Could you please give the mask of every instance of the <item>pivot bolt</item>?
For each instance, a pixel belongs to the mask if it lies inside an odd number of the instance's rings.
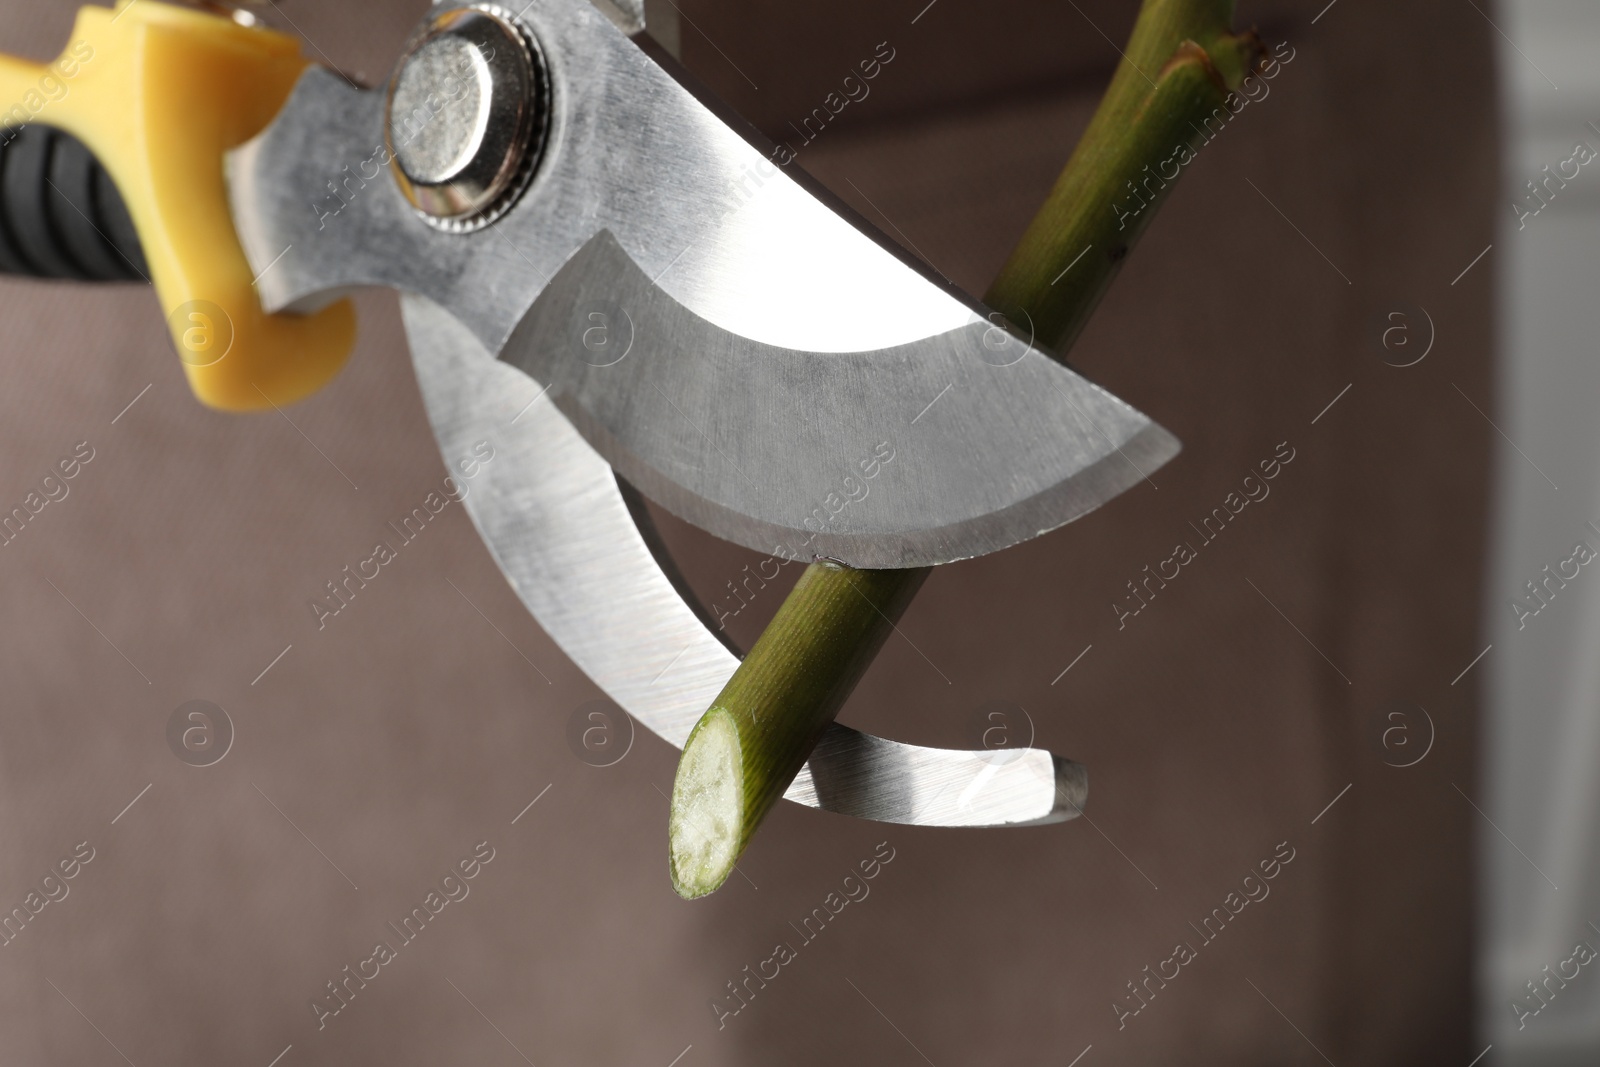
[[[509,209],[529,183],[544,146],[550,109],[549,76],[536,42],[507,10],[491,4],[474,4],[433,15],[407,45],[389,86],[385,126],[392,171],[405,197],[429,223],[448,232],[467,233],[492,223]]]

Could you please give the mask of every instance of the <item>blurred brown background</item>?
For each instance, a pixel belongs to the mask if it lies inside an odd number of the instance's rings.
[[[1192,166],[1072,355],[1074,364],[1176,432],[1186,450],[1154,479],[1081,522],[1009,552],[935,573],[901,627],[919,650],[893,639],[843,715],[853,725],[925,744],[971,745],[981,704],[1008,699],[1028,709],[1040,744],[1090,765],[1090,820],[1003,832],[873,826],[783,805],[722,893],[688,905],[667,884],[664,828],[676,751],[646,733],[615,767],[585,766],[563,741],[572,709],[599,694],[527,617],[457,507],[320,633],[305,602],[445,476],[417,395],[392,294],[363,295],[360,349],[330,389],[280,415],[217,415],[191,400],[148,291],[0,281],[0,493],[8,508],[80,440],[96,451],[70,491],[1,551],[0,904],[20,903],[45,869],[87,839],[96,857],[19,938],[0,948],[0,1060],[9,1063],[259,1064],[282,1063],[656,1064],[715,1065],[1058,1063],[1209,1063],[1466,1064],[1472,1055],[1470,1000],[1475,674],[1450,684],[1475,653],[1490,427],[1456,392],[1490,408],[1490,263],[1449,284],[1489,235],[1496,148],[1490,26],[1468,7],[1246,2],[1238,17],[1295,57]],[[799,162],[969,290],[982,292],[1064,161],[1133,21],[1134,0],[776,4],[684,0],[682,38],[687,66],[774,137],[820,102],[853,63],[887,40],[897,57]],[[281,3],[268,17],[366,81],[381,81],[424,2]],[[483,839],[496,850],[470,890],[320,1032],[309,1003]],[[720,1032],[707,1006],[884,840],[896,855],[871,889]],[[1121,630],[1109,605],[1283,441],[1295,452],[1271,489]],[[199,769],[176,760],[163,733],[174,707],[194,698],[226,707],[238,736],[224,761]],[[4,50],[45,59],[67,39],[71,4],[13,0],[0,13]],[[713,601],[753,556],[667,522],[692,583]],[[1282,841],[1296,858],[1213,944],[1192,931]],[[1386,315],[1420,305],[1438,327],[1432,358],[1404,370],[1384,364]],[[1114,1002],[1182,940],[1199,956],[1119,1031]],[[780,600],[772,588],[731,623],[747,643]]]

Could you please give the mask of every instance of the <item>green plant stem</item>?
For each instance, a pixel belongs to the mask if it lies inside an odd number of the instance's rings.
[[[691,733],[675,781],[669,825],[673,884],[684,897],[704,896],[722,883],[764,814],[781,797],[928,573],[926,567],[912,570],[858,570],[831,563],[817,563],[805,571],[743,664]]]
[[[1133,244],[1144,231],[1195,145],[1230,117],[1223,102],[1260,60],[1260,44],[1253,34],[1231,35],[1232,0],[1146,0],[1120,64],[1090,124],[1042,207],[986,295],[986,302],[1059,353],[1077,338]],[[820,735],[842,706],[927,575],[929,568],[866,571],[823,561],[808,568],[752,650],[692,732],[680,760],[669,813],[669,865],[675,890],[686,899],[706,895],[724,882],[760,822],[797,774]]]

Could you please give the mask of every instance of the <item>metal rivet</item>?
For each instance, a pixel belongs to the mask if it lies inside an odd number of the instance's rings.
[[[508,209],[528,184],[543,148],[550,104],[549,78],[536,43],[507,10],[491,4],[476,4],[440,12],[429,19],[408,44],[390,82],[385,124],[392,171],[405,197],[429,223],[450,232],[469,232],[490,224]]]

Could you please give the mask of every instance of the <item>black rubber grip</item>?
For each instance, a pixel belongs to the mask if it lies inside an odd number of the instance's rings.
[[[148,281],[148,268],[128,211],[108,173],[81,142],[67,133],[46,126],[33,124],[0,130],[0,273],[84,281]]]

